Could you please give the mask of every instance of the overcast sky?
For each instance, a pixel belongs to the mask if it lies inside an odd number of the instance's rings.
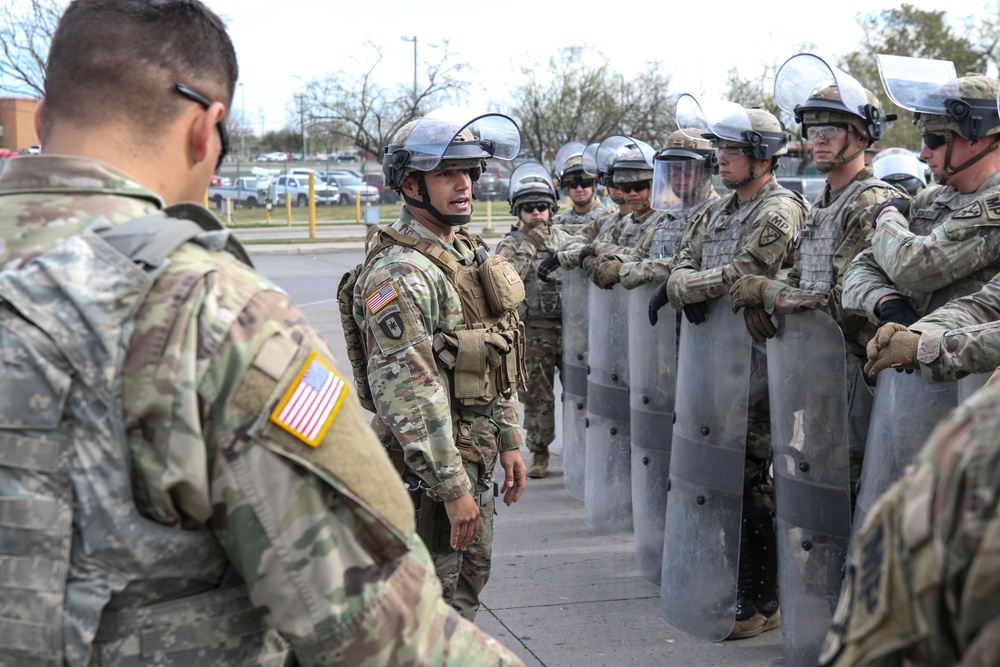
[[[424,60],[441,41],[448,40],[456,61],[468,63],[475,72],[472,104],[503,101],[520,75],[520,64],[543,63],[561,47],[583,45],[602,52],[627,80],[651,61],[660,63],[672,79],[674,91],[718,96],[724,92],[727,71],[736,65],[744,77],[758,76],[765,64],[780,63],[797,52],[810,51],[834,62],[859,44],[862,34],[856,17],[892,7],[899,3],[860,0],[741,2],[598,2],[481,1],[468,3],[429,1],[294,0],[287,2],[264,2],[257,0],[205,0],[226,21],[236,47],[242,74],[233,105],[236,115],[242,107],[255,132],[279,129],[288,124],[292,95],[305,81],[353,64],[352,55],[363,53],[368,39],[383,47],[384,57],[375,78],[384,85],[400,83],[413,86],[413,43],[399,39],[417,36],[418,63]],[[987,12],[996,13],[996,0],[954,0],[948,4],[948,20],[958,26]],[[914,0],[910,3],[924,10],[941,9],[942,1]],[[767,7],[766,15],[754,10]]]

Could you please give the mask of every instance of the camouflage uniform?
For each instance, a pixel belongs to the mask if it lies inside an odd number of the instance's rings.
[[[563,227],[569,232],[573,234],[578,234],[599,219],[605,216],[609,210],[614,210],[606,205],[599,199],[595,196],[592,200],[592,204],[589,210],[585,213],[581,214],[575,211],[573,207],[569,206],[552,220],[552,225]]]
[[[1000,451],[1000,385],[992,384],[975,393],[934,430],[910,471],[878,500],[855,539],[855,563],[850,567],[819,664],[841,666],[949,665],[980,666],[997,664],[997,647],[1000,642],[1000,595],[997,590],[996,554],[1000,551],[1000,532],[996,531]]]
[[[525,325],[525,365],[526,373],[524,387],[518,389],[523,409],[527,448],[534,454],[548,454],[548,449],[555,436],[555,421],[554,372],[557,367],[562,375],[562,290],[561,277],[558,272],[549,276],[549,282],[542,282],[537,276],[538,265],[554,253],[554,249],[573,238],[561,228],[546,224],[538,227],[546,240],[545,246],[540,248],[528,241],[526,230],[509,233],[498,245],[497,254],[503,255],[518,272],[525,284],[525,309],[521,319]]]
[[[866,314],[872,322],[878,323],[877,304],[883,297],[901,293],[910,298],[918,313],[925,314],[953,299],[977,291],[1000,270],[1000,172],[990,176],[974,193],[963,193],[948,185],[929,188],[919,193],[911,202],[909,221],[899,213],[890,211],[880,216],[878,227],[871,239],[871,247],[861,252],[844,274],[843,309]]]
[[[365,337],[368,354],[368,375],[377,415],[371,424],[385,444],[398,453],[405,465],[407,481],[420,482],[427,486],[420,509],[420,522],[429,521],[435,536],[428,540],[444,590],[444,596],[464,617],[473,619],[479,605],[479,594],[489,578],[493,533],[494,497],[494,469],[500,452],[520,448],[521,442],[515,398],[494,400],[478,414],[463,408],[453,410],[447,376],[431,346],[437,332],[452,332],[465,323],[459,295],[442,270],[416,250],[393,244],[375,255],[359,274],[354,293],[354,317]],[[455,499],[467,492],[475,495],[481,508],[479,531],[466,551],[454,551],[449,544],[449,524],[442,501]],[[392,228],[404,235],[434,242],[460,264],[472,263],[471,251],[443,243],[404,209]],[[387,285],[391,285],[392,297],[376,310],[365,303]],[[470,438],[459,447],[455,437],[465,438],[465,429],[471,429]],[[386,323],[394,317],[398,330]]]
[[[71,567],[68,580],[92,582],[85,600],[70,600],[68,604],[92,606],[101,627],[86,628],[88,614],[76,614],[65,624],[82,632],[101,664],[160,664],[173,659],[188,664],[218,664],[212,643],[232,636],[239,626],[188,620],[179,630],[149,623],[190,596],[242,580],[257,614],[289,643],[299,664],[391,665],[453,659],[455,664],[520,664],[519,660],[444,605],[428,552],[415,534],[409,502],[380,446],[364,425],[358,400],[349,393],[333,416],[325,435],[313,447],[268,419],[314,353],[335,371],[329,349],[286,294],[231,255],[188,243],[176,251],[138,310],[122,373],[123,416],[135,509],[151,523],[201,544],[207,538],[216,546],[209,552],[176,553],[163,561],[163,574],[120,590],[121,573],[99,571],[107,565],[92,562],[84,572]],[[15,270],[102,217],[115,224],[161,211],[162,200],[107,164],[81,158],[38,156],[10,162],[0,181],[0,224],[4,225],[3,269]],[[282,641],[246,635],[242,664],[281,664]],[[172,580],[166,573],[190,561],[199,564],[200,580]],[[163,633],[164,653],[139,656],[151,630]],[[91,664],[88,654],[66,654],[67,664]],[[74,531],[87,533],[87,515],[75,519]]]
[[[628,219],[628,213],[623,217],[616,207],[615,209],[606,210],[604,215],[598,217],[578,235],[571,238],[558,247],[557,251],[560,267],[566,270],[581,267],[580,255],[584,248],[593,243],[605,243],[616,244],[624,226]],[[596,227],[597,231],[592,237],[590,233]]]

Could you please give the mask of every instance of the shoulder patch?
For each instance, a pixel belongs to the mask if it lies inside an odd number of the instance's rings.
[[[317,447],[335,418],[348,391],[348,385],[332,366],[314,351],[308,356],[296,377],[270,416],[271,421],[312,447]]]
[[[391,281],[386,281],[372,294],[366,298],[366,305],[372,315],[377,313],[390,302],[397,298],[398,295]]]
[[[994,193],[985,200],[985,204],[987,211],[987,216],[991,219],[1000,219],[1000,193]]]
[[[417,343],[427,337],[423,327],[418,323],[414,314],[403,299],[387,306],[376,315],[370,316],[368,322],[372,334],[383,355],[390,355]]]
[[[957,211],[952,217],[954,219],[966,219],[977,218],[982,215],[982,206],[980,202],[976,201]]]
[[[385,335],[394,340],[401,339],[405,330],[405,324],[399,312],[390,312],[378,320],[378,323]]]
[[[768,222],[765,226],[760,237],[760,246],[762,247],[767,246],[785,237],[785,233],[771,222]]]

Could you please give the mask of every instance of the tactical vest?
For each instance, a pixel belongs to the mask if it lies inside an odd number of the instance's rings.
[[[244,583],[228,567],[226,554],[211,532],[172,529],[139,515],[132,496],[131,463],[123,424],[121,375],[137,312],[172,251],[191,238],[217,251],[226,242],[221,231],[208,238],[198,223],[155,216],[113,226],[102,219],[21,268],[0,273],[0,346],[6,362],[0,365],[4,390],[0,396],[0,505],[4,527],[0,585],[0,665],[118,665],[261,664],[267,629],[250,601]]]
[[[537,249],[524,281],[525,301],[526,310],[523,318],[527,323],[534,319],[557,319],[562,317],[562,271],[557,271],[549,275],[547,282],[539,279],[537,275],[537,265],[556,253],[548,247]],[[511,234],[520,241],[524,240],[527,233],[521,231]]]
[[[563,226],[570,234],[577,234],[581,229],[606,212],[607,207],[595,198],[593,205],[587,213],[583,214],[577,214],[571,206],[565,211],[557,216],[551,224]]]
[[[828,293],[832,290],[835,281],[833,259],[839,246],[843,240],[844,231],[842,217],[844,210],[854,203],[866,190],[886,186],[880,179],[869,178],[864,180],[852,182],[842,194],[828,207],[813,206],[810,210],[804,227],[799,233],[800,277],[800,288],[809,291]]]
[[[771,198],[782,196],[801,200],[801,195],[779,187],[758,198],[755,202],[740,208],[733,214],[726,212],[726,205],[730,200],[724,199],[715,207],[707,224],[702,251],[701,270],[713,269],[730,263],[749,237],[753,222],[764,203]],[[737,194],[733,193],[730,197],[735,198]]]
[[[510,398],[525,375],[523,366],[524,346],[523,325],[516,310],[526,297],[523,282],[506,259],[495,255],[482,259],[488,249],[481,239],[471,237],[464,228],[456,230],[455,237],[466,249],[477,256],[476,264],[461,264],[436,242],[403,234],[388,226],[377,227],[369,239],[364,266],[368,266],[380,252],[394,245],[404,246],[417,251],[441,270],[459,295],[464,323],[451,332],[433,331],[433,348],[440,365],[446,369],[453,409],[460,408],[485,415],[491,415],[496,398]],[[363,380],[367,383],[367,363]]]
[[[993,196],[1000,188],[995,188],[986,192],[962,193],[954,188],[944,187],[934,192],[933,199],[927,206],[911,211],[910,224],[910,231],[916,235],[926,236],[958,211],[978,200]],[[922,313],[926,314],[942,306],[949,301],[978,291],[1000,271],[1000,265],[994,264],[979,269],[932,293],[927,300],[927,305]]]
[[[680,251],[684,233],[691,218],[699,213],[718,199],[709,199],[686,209],[666,211],[662,222],[655,228],[650,242],[649,257],[653,259],[661,259],[673,256]]]
[[[636,246],[648,230],[658,225],[664,214],[660,211],[650,211],[646,219],[641,222],[636,222],[634,213],[630,213],[626,222],[618,239],[617,245],[622,248],[631,248]]]

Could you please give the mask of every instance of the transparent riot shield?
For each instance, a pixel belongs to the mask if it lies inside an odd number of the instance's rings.
[[[992,375],[992,373],[980,373],[966,376],[957,381],[957,403],[961,404],[977,391],[982,388]]]
[[[767,342],[768,384],[775,493],[779,586],[786,665],[815,665],[838,599],[851,528],[846,351],[841,329],[828,314],[816,310],[797,314],[777,317],[777,335]]]
[[[563,419],[562,424],[564,481],[564,489],[568,495],[582,502],[584,497],[587,396],[589,281],[586,273],[581,269],[563,272],[562,281],[562,346],[563,364],[561,374]]]
[[[676,319],[671,308],[664,309],[656,326],[649,325],[648,304],[658,285],[653,282],[628,292],[628,337],[629,361],[632,503],[637,567],[640,576],[659,585],[662,565],[663,543],[672,432],[672,418],[676,380]]]
[[[751,354],[751,341],[741,315],[732,313],[727,300],[710,301],[706,321],[696,327],[685,319],[682,324],[677,373],[675,415],[670,463],[661,583],[661,614],[669,623],[701,640],[720,641],[729,635],[734,625],[742,510]]]
[[[938,422],[957,403],[958,383],[928,384],[919,372],[907,373],[888,369],[879,374],[876,389],[853,523],[853,531],[857,532],[874,503],[891,484],[901,477],[904,470],[912,461]]]
[[[584,513],[587,525],[597,533],[607,535],[632,534],[630,430],[628,368],[628,340],[627,336],[628,300],[625,289],[619,285],[608,291],[591,285],[589,309],[589,363],[587,413]]]

